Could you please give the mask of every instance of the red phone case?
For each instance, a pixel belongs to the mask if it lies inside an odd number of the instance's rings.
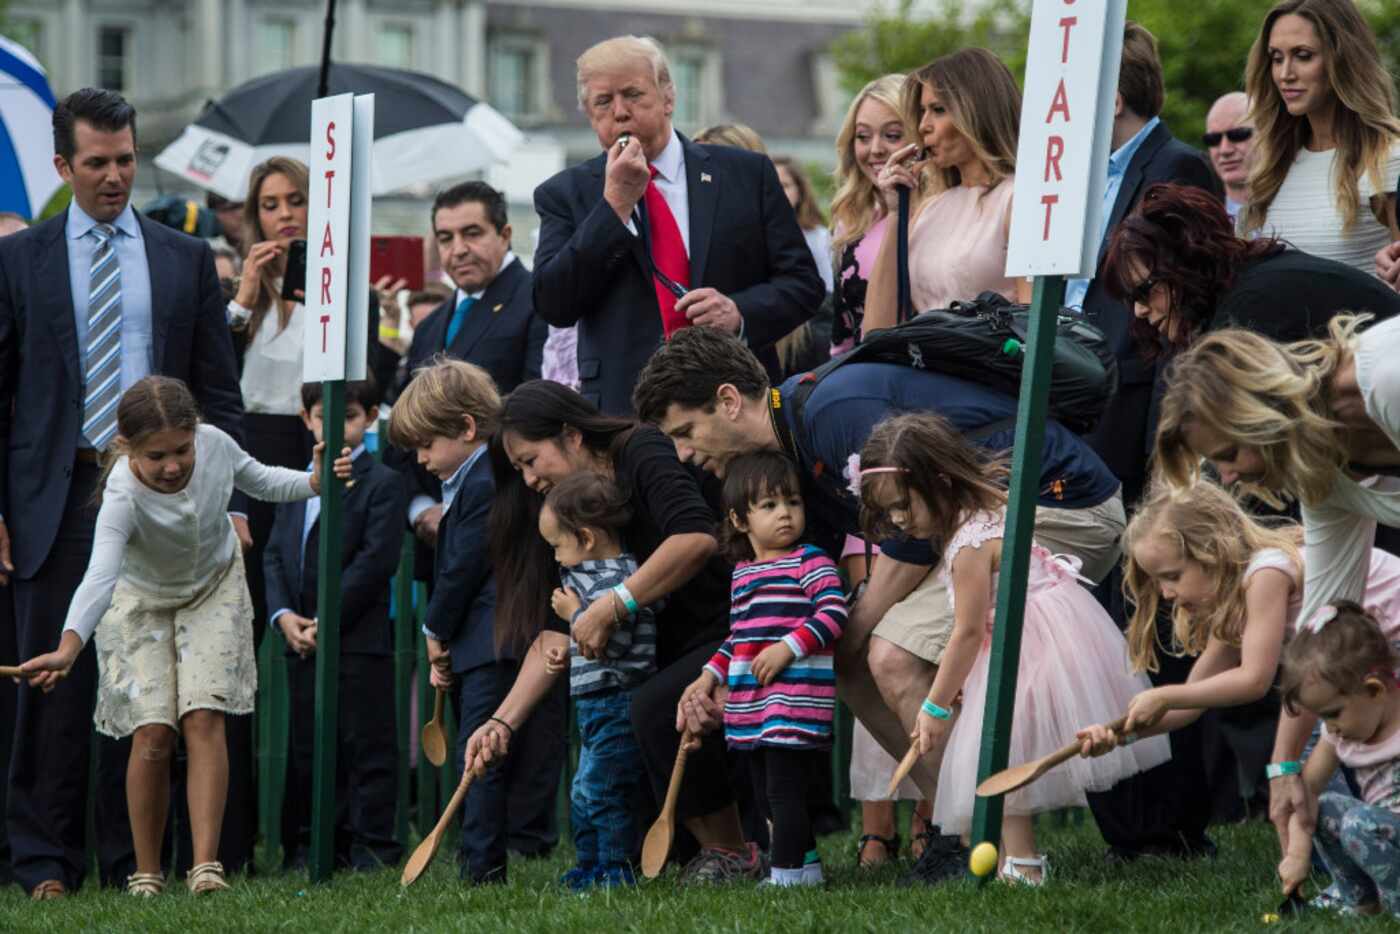
[[[388,275],[394,282],[401,278],[406,281],[406,288],[417,291],[423,288],[425,276],[424,259],[424,239],[419,236],[371,236],[370,281],[375,282]]]

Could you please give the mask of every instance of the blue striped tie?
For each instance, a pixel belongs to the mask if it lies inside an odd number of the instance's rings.
[[[82,433],[99,451],[105,449],[116,433],[116,412],[121,393],[121,282],[119,262],[111,239],[117,232],[110,224],[100,224],[92,229],[99,242],[92,259],[87,324],[88,328],[84,356],[85,389]]]

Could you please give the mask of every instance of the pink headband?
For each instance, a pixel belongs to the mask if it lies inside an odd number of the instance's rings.
[[[907,473],[907,469],[889,466],[865,468],[862,470],[859,453],[849,455],[844,475],[848,482],[847,490],[856,498],[860,498],[862,481],[865,477],[876,474],[889,473]]]

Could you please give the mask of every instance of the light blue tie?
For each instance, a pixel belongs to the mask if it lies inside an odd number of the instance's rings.
[[[455,309],[447,330],[443,349],[448,349],[461,329],[470,310],[477,300],[476,298],[469,296],[464,298]]]
[[[116,433],[116,411],[121,392],[121,282],[119,262],[112,241],[116,231],[112,225],[99,224],[91,231],[98,241],[91,265],[86,344],[84,355],[85,390],[82,434],[99,450],[105,449]]]

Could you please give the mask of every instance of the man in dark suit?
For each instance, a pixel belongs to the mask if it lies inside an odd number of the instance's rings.
[[[678,328],[690,325],[710,326],[740,337],[761,359],[776,384],[780,375],[774,343],[814,315],[826,292],[771,161],[764,155],[728,147],[694,144],[674,131],[671,120],[676,94],[664,54],[653,40],[628,36],[607,40],[587,50],[578,60],[578,97],[605,153],[547,179],[534,193],[541,224],[534,288],[536,310],[548,323],[562,328],[578,324],[578,363],[582,394],[610,414],[629,415],[635,378],[654,350]]]
[[[53,650],[93,546],[98,455],[115,436],[115,400],[128,385],[153,372],[187,381],[207,421],[241,439],[242,407],[222,297],[209,245],[138,215],[128,204],[136,163],[133,108],[116,93],[86,88],[60,102],[53,115],[56,169],[73,190],[73,201],[66,213],[0,242],[0,584],[8,584],[14,607],[19,655],[24,658]],[[82,654],[69,677],[48,695],[26,689],[19,694],[7,813],[15,879],[37,898],[56,897],[81,885],[85,870],[84,837],[91,724],[97,674],[94,650]],[[98,850],[103,882],[120,884],[135,866],[123,787],[128,742],[99,741]]]
[[[1143,192],[1154,182],[1168,181],[1200,187],[1222,197],[1222,188],[1205,155],[1174,138],[1159,116],[1164,100],[1164,82],[1154,36],[1139,24],[1129,21],[1125,28],[1105,203],[1105,218],[1099,258],[1101,264],[1111,230],[1135,208]],[[1115,858],[1131,859],[1143,854],[1194,855],[1214,851],[1204,832],[1211,815],[1211,793],[1203,763],[1203,732],[1214,728],[1212,718],[1170,734],[1174,760],[1122,782],[1108,792],[1088,794],[1089,805]],[[1065,304],[1079,307],[1105,334],[1119,362],[1119,387],[1093,433],[1086,438],[1123,485],[1124,504],[1131,510],[1146,489],[1155,419],[1152,401],[1159,374],[1157,365],[1144,361],[1131,334],[1133,309],[1109,297],[1101,279],[1070,281]],[[1128,613],[1123,603],[1120,571],[1116,568],[1095,591],[1121,628]],[[1161,671],[1151,675],[1155,684],[1184,682],[1191,660],[1164,658]],[[1164,617],[1164,636],[1170,640],[1170,621]]]
[[[394,837],[397,735],[393,704],[385,702],[393,693],[392,637],[388,606],[391,581],[398,564],[407,495],[403,475],[377,462],[362,444],[365,430],[379,419],[379,391],[371,379],[346,384],[344,444],[352,449],[352,476],[345,489],[341,535],[340,713],[337,746],[335,863],[363,871],[397,863],[402,849]],[[310,843],[315,715],[316,626],[318,593],[319,499],[280,504],[264,558],[270,624],[280,626],[286,639],[292,716],[287,785],[283,814],[284,866],[303,867]],[[323,440],[322,383],[314,382],[302,386],[303,419],[318,442]]]

